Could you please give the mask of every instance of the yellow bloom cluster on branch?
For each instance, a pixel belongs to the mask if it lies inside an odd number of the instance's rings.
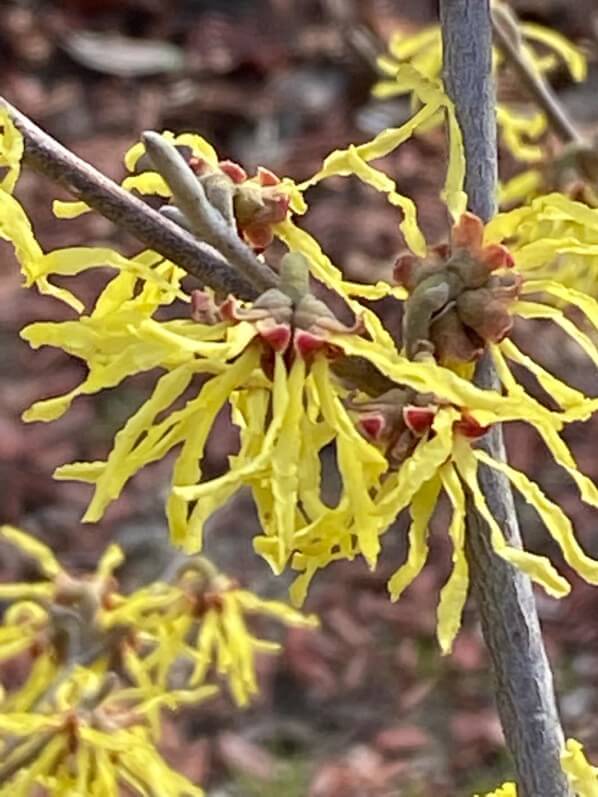
[[[158,782],[163,793],[174,797],[204,793],[166,765],[155,746],[159,739],[161,710],[200,704],[216,694],[215,675],[225,680],[237,705],[244,707],[257,692],[256,655],[279,652],[280,644],[254,636],[250,628],[250,616],[271,617],[288,625],[314,627],[317,621],[278,601],[263,600],[243,589],[200,556],[182,560],[168,581],[157,581],[128,594],[120,593],[114,573],[124,560],[117,545],[109,546],[93,573],[75,576],[65,570],[45,544],[11,526],[0,527],[0,540],[15,545],[36,564],[43,578],[39,581],[0,584],[0,600],[10,603],[0,625],[0,662],[29,655],[31,666],[23,684],[14,692],[0,695],[0,795],[29,797],[35,785],[46,788],[49,794],[75,793],[102,796],[119,794],[119,786],[127,786],[135,793],[147,795]],[[173,689],[171,673],[176,664],[179,688]]]
[[[582,501],[598,506],[598,489],[578,468],[560,433],[568,422],[587,420],[598,404],[536,362],[513,342],[521,320],[553,321],[596,366],[598,353],[592,334],[598,323],[597,303],[591,296],[539,271],[559,258],[573,270],[580,257],[592,258],[592,217],[578,204],[556,194],[495,219],[486,227],[465,209],[463,146],[451,104],[438,83],[409,66],[401,67],[406,82],[418,97],[422,108],[402,127],[384,132],[371,141],[330,154],[314,178],[298,186],[261,168],[251,179],[238,164],[220,160],[211,146],[195,134],[148,134],[124,156],[131,175],[124,181],[126,188],[167,198],[164,214],[194,232],[225,243],[233,233],[257,254],[276,237],[290,250],[281,263],[278,287],[263,291],[254,302],[215,298],[209,289],[187,293],[181,289],[182,270],[147,251],[127,260],[127,266],[106,260],[118,270],[90,311],[71,321],[31,324],[22,333],[32,346],[55,345],[86,362],[89,375],[69,394],[35,403],[23,416],[29,421],[48,421],[61,416],[76,397],[120,384],[128,375],[161,368],[152,393],[119,431],[106,461],[62,465],[55,476],[94,484],[94,493],[84,520],[97,521],[138,470],[177,449],[167,510],[172,539],[191,553],[201,550],[205,521],[242,487],[251,489],[262,527],[253,545],[278,574],[288,565],[298,573],[290,595],[300,605],[314,573],[333,561],[361,556],[375,568],[383,538],[403,508],[411,513],[408,559],[388,583],[392,598],[397,599],[426,563],[428,526],[440,494],[445,492],[454,513],[447,529],[453,545],[453,570],[440,598],[438,636],[443,651],[450,651],[468,592],[465,509],[467,495],[490,526],[490,541],[497,555],[520,568],[555,597],[568,593],[569,585],[546,558],[511,547],[489,511],[476,477],[480,464],[502,472],[538,514],[571,567],[592,583],[598,583],[598,564],[585,555],[564,512],[524,474],[487,456],[475,443],[494,423],[523,421],[534,426],[558,465],[576,482]],[[400,227],[409,250],[397,259],[394,282],[363,285],[349,282],[293,217],[308,210],[303,193],[320,180],[351,174],[382,193],[402,213]],[[382,170],[372,166],[440,114],[446,118],[451,152],[443,197],[455,221],[448,243],[429,247],[418,225],[415,205]],[[201,463],[217,415],[226,409],[239,430],[240,443],[222,477],[204,480]],[[387,297],[404,302],[402,339],[400,345],[363,301]],[[474,363],[486,351],[493,358],[501,384],[499,390],[482,390],[470,382]],[[387,386],[386,390],[348,382],[337,367],[345,361],[365,363]],[[333,446],[341,482],[338,497],[331,502],[322,485],[322,454]],[[311,291],[310,276],[325,284],[346,308],[345,323]],[[20,226],[11,237],[26,274],[32,270],[22,251],[31,244],[32,228]],[[540,399],[516,380],[510,365],[526,368],[538,384]],[[56,208],[60,216],[74,216],[87,208],[63,203]],[[163,321],[157,311],[167,303],[183,311]],[[564,222],[581,226],[575,246],[568,230],[561,236]],[[237,681],[233,689],[238,699],[253,688]],[[82,260],[81,269],[98,265],[91,256]],[[235,267],[245,258],[231,247]],[[573,323],[568,307],[586,318]],[[213,653],[222,670],[226,656]],[[186,161],[175,146],[192,152]],[[261,253],[257,265],[268,267]]]

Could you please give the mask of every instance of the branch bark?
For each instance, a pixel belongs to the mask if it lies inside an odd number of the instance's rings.
[[[225,295],[231,293],[243,299],[254,299],[260,291],[275,284],[275,275],[262,285],[255,286],[243,275],[234,270],[221,254],[154,210],[146,203],[129,193],[61,145],[0,96],[0,105],[6,109],[23,136],[25,145],[23,161],[30,167],[61,185],[74,197],[84,201],[95,210],[131,234],[148,247],[175,263],[206,285]]]
[[[497,705],[507,744],[513,757],[520,797],[568,797],[572,794],[560,765],[560,755],[564,740],[556,705],[552,675],[544,647],[531,583],[525,575],[495,555],[490,544],[488,527],[469,505],[468,511],[467,550],[474,594],[478,604],[483,632],[491,657],[495,676]],[[470,210],[486,221],[496,212],[496,177],[497,169],[494,89],[491,73],[492,26],[489,0],[440,0],[444,63],[444,82],[447,93],[454,103],[463,136],[467,166],[466,185]],[[482,466],[479,471],[480,483],[490,510],[499,523],[511,545],[521,546],[521,538],[510,485],[503,475]],[[481,446],[496,459],[505,459],[502,431],[496,426],[482,441]],[[497,378],[491,361],[487,355],[479,364],[474,381],[481,387],[497,387]]]

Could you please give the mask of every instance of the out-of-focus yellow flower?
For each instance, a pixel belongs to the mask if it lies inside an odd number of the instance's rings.
[[[559,193],[553,193],[534,199],[529,205],[499,214],[485,227],[485,239],[489,244],[502,239],[507,243],[519,265],[532,279],[549,280],[571,289],[578,294],[582,292],[598,299],[598,208],[593,208]]]
[[[588,761],[583,751],[583,747],[576,739],[568,739],[566,743],[565,748],[561,755],[561,762],[563,769],[569,778],[571,785],[577,797],[598,797],[598,768],[591,765]]]
[[[386,77],[373,88],[374,95],[380,98],[410,94],[414,110],[420,105],[421,100],[410,81],[405,79],[405,65],[410,66],[429,81],[440,82],[442,67],[442,42],[440,26],[431,26],[414,34],[394,33],[389,45],[390,54],[379,59],[379,67]],[[564,64],[575,81],[584,81],[587,71],[586,60],[582,52],[557,32],[533,23],[519,23],[521,38],[520,47],[523,55],[542,74],[549,72],[560,63]],[[543,113],[528,114],[500,102],[497,109],[497,119],[503,143],[516,158],[527,161],[540,161],[545,155],[542,147],[535,143],[546,130],[546,119]],[[494,47],[493,54],[493,69],[499,72],[503,62],[501,52]],[[440,121],[440,116],[435,113],[426,118],[426,129]],[[535,49],[538,44],[545,51],[549,51],[546,56]]]
[[[5,785],[0,788],[1,797],[28,797],[36,787],[41,787],[50,795],[66,794],[93,795],[97,797],[117,796],[121,787],[127,787],[134,794],[147,795],[159,782],[161,793],[170,797],[201,797],[203,791],[167,766],[156,749],[146,718],[148,711],[164,705],[170,708],[203,701],[214,693],[214,688],[203,686],[196,690],[177,690],[145,702],[137,700],[131,690],[117,690],[110,678],[79,670],[69,681],[58,688],[52,702],[44,711],[3,711],[0,704],[0,734],[6,747],[0,770],[0,778],[6,770]]]
[[[256,675],[256,653],[278,653],[281,648],[279,643],[259,638],[253,635],[247,624],[247,618],[252,615],[272,618],[289,626],[313,628],[319,624],[313,615],[305,615],[279,601],[261,599],[249,591],[239,588],[234,581],[221,574],[216,574],[207,582],[190,569],[179,581],[183,602],[179,601],[177,615],[173,620],[178,626],[178,633],[183,643],[180,652],[195,664],[189,682],[191,687],[203,683],[208,673],[214,670],[225,679],[238,706],[246,706],[258,690]],[[161,652],[159,648],[153,658],[158,659]]]
[[[261,599],[221,573],[201,556],[185,560],[172,584],[155,583],[142,591],[153,596],[154,608],[139,618],[140,644],[147,647],[146,653],[129,648],[125,653],[125,666],[139,693],[145,697],[155,690],[163,692],[168,689],[168,677],[174,661],[188,661],[191,666],[188,683],[193,688],[203,684],[208,674],[217,673],[225,679],[237,704],[244,707],[257,692],[256,669],[256,655],[260,653],[278,653],[281,649],[278,643],[254,636],[247,623],[249,616],[273,618],[287,625],[312,628],[317,626],[317,618],[303,614],[279,601]],[[150,605],[147,596],[133,594],[126,599],[129,605]],[[108,613],[116,613],[116,621],[129,620],[130,614],[124,602],[122,614],[116,607]]]
[[[180,700],[172,691],[170,677],[173,665],[186,661],[189,687],[196,696],[208,673],[216,672],[225,678],[237,704],[244,706],[257,691],[255,663],[257,653],[278,653],[280,644],[257,637],[251,632],[247,620],[252,615],[276,619],[287,625],[314,628],[318,621],[278,601],[261,599],[234,583],[201,556],[183,560],[168,582],[159,580],[128,594],[120,593],[112,572],[123,562],[122,551],[116,546],[109,546],[92,575],[75,578],[62,569],[48,548],[33,538],[11,527],[3,527],[0,533],[40,563],[49,579],[42,594],[37,584],[0,584],[0,598],[18,601],[7,609],[0,630],[0,660],[11,658],[30,648],[36,655],[24,686],[4,699],[3,710],[20,715],[33,709],[48,710],[55,691],[48,688],[55,680],[64,681],[61,691],[74,706],[82,689],[104,677],[109,662],[119,661],[132,686],[118,690],[119,700],[136,700],[155,734],[159,727],[159,707]],[[72,624],[74,639],[65,638],[69,627],[60,623],[64,619]],[[80,666],[70,675],[72,668],[85,659],[85,667]],[[214,690],[207,684],[205,695]]]

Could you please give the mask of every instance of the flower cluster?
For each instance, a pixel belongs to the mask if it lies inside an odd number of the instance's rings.
[[[73,575],[64,569],[44,544],[12,526],[0,527],[0,539],[15,545],[36,564],[43,578],[36,582],[0,584],[0,599],[9,603],[0,626],[0,662],[20,656],[31,658],[30,671],[19,689],[0,698],[0,794],[29,794],[34,785],[44,786],[56,794],[71,788],[82,794],[113,794],[120,783],[143,795],[156,777],[168,795],[199,795],[203,792],[167,767],[156,749],[161,709],[201,703],[219,691],[212,682],[216,674],[225,680],[237,705],[245,706],[257,691],[255,654],[278,652],[278,643],[254,636],[247,621],[250,615],[271,617],[289,625],[313,627],[317,621],[279,602],[263,600],[243,589],[200,556],[182,559],[168,581],[158,581],[127,594],[120,592],[114,572],[124,562],[121,550],[114,544],[106,550],[93,574]],[[178,688],[173,688],[172,673],[176,664]]]
[[[158,367],[163,370],[149,399],[126,421],[106,461],[63,465],[55,477],[82,480],[96,486],[84,520],[96,522],[137,471],[178,448],[167,509],[172,539],[191,553],[201,549],[204,522],[242,486],[251,488],[262,528],[253,545],[278,574],[288,564],[299,573],[290,594],[299,605],[314,574],[333,560],[362,556],[374,568],[383,537],[403,508],[411,513],[409,558],[388,583],[396,600],[426,562],[428,525],[440,493],[445,492],[454,511],[448,531],[454,547],[454,569],[440,599],[438,636],[443,650],[450,650],[469,587],[464,549],[466,493],[490,526],[492,546],[498,555],[521,568],[553,595],[564,595],[570,587],[546,558],[512,548],[487,508],[476,474],[480,463],[501,471],[536,510],[572,567],[593,584],[598,581],[598,565],[581,550],[567,516],[525,475],[489,457],[476,443],[493,423],[523,420],[534,425],[558,464],[576,481],[582,500],[598,506],[598,490],[580,471],[559,433],[567,422],[588,419],[598,402],[563,382],[518,348],[511,338],[518,319],[551,319],[573,338],[595,364],[598,357],[592,338],[572,322],[560,305],[566,301],[596,325],[596,301],[554,279],[535,279],[538,258],[573,253],[562,244],[518,244],[516,236],[546,228],[549,205],[538,204],[499,216],[487,226],[464,210],[462,144],[451,103],[436,84],[406,66],[408,76],[424,107],[400,129],[385,131],[370,142],[330,154],[314,178],[299,186],[261,171],[250,181],[238,166],[222,160],[199,135],[147,134],[124,158],[129,169],[136,169],[147,152],[157,170],[126,177],[126,188],[169,198],[168,215],[197,232],[206,222],[200,207],[207,201],[208,217],[259,247],[274,236],[290,249],[281,264],[278,284],[247,304],[231,296],[218,303],[209,290],[182,292],[179,268],[148,251],[126,261],[98,298],[91,312],[68,322],[31,324],[22,333],[32,346],[55,345],[84,360],[88,367],[87,379],[66,395],[35,403],[23,416],[29,421],[49,421],[62,415],[77,396],[117,385],[129,375]],[[335,175],[354,175],[386,195],[403,213],[401,228],[411,252],[398,257],[394,284],[360,285],[348,282],[291,215],[307,210],[303,194],[312,184]],[[400,194],[394,182],[369,162],[389,153],[441,110],[446,116],[452,145],[444,197],[456,221],[449,242],[428,248],[412,200]],[[216,416],[226,407],[239,430],[240,444],[223,476],[207,481],[202,478],[202,459]],[[402,348],[362,300],[386,296],[404,301]],[[501,383],[501,392],[477,388],[470,380],[475,362],[486,350],[493,357]],[[322,453],[333,445],[342,487],[333,502],[322,485]],[[548,405],[526,392],[511,373],[508,361],[528,369],[551,400]],[[325,283],[347,309],[346,323],[311,291],[310,275]],[[183,316],[162,321],[155,312],[180,298],[187,302]],[[342,376],[344,363],[361,363],[372,376],[352,383]],[[33,233],[12,235],[18,256]],[[85,208],[59,205],[59,215],[74,215]],[[253,196],[256,216],[242,216]],[[591,257],[592,244],[583,240],[577,246]],[[192,150],[190,162],[173,145]],[[98,262],[82,258],[82,269]]]

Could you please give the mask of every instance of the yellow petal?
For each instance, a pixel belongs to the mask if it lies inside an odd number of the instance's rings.
[[[548,530],[561,549],[566,562],[580,575],[588,582],[594,584],[598,584],[598,562],[587,556],[576,539],[572,524],[561,508],[549,499],[542,491],[538,485],[531,481],[522,473],[516,470],[505,463],[496,461],[481,450],[474,450],[474,456],[481,462],[503,473],[521,494],[528,504],[533,507]]]
[[[446,107],[446,112],[448,120],[449,148],[449,159],[444,189],[442,196],[455,223],[467,209],[467,196],[464,190],[465,174],[466,167],[463,140],[452,102],[447,100]]]
[[[125,483],[132,476],[130,457],[132,451],[139,438],[153,421],[157,414],[170,406],[183,392],[193,376],[189,369],[183,366],[161,377],[156,386],[152,395],[130,419],[117,434],[105,468],[97,480],[95,492],[83,519],[86,522],[95,522],[101,518],[107,505],[118,497]]]
[[[350,356],[361,357],[369,361],[394,382],[407,385],[422,393],[432,392],[456,405],[484,414],[484,423],[489,423],[501,419],[505,420],[535,417],[550,418],[550,413],[523,393],[512,396],[502,396],[497,391],[481,390],[453,372],[430,361],[422,362],[414,362],[394,354],[389,350],[357,336],[329,333],[329,340]]]
[[[576,795],[580,797],[598,797],[598,769],[589,763],[583,751],[582,745],[575,739],[568,739],[565,744],[565,748],[561,754],[561,764],[570,781]]]
[[[170,199],[172,195],[172,191],[161,175],[155,172],[149,171],[143,173],[126,177],[121,184],[123,188],[130,191],[135,190],[144,195],[155,195]]]
[[[452,561],[453,567],[448,580],[441,591],[438,609],[438,619],[437,636],[443,655],[450,653],[455,638],[460,627],[463,610],[466,602],[469,584],[469,569],[464,547],[465,541],[465,526],[466,508],[465,495],[454,467],[450,464],[446,464],[440,470],[442,485],[449,498],[453,511],[449,532],[453,547]]]
[[[567,303],[576,307],[583,312],[594,327],[598,328],[598,301],[591,296],[575,289],[569,288],[554,280],[540,280],[530,279],[524,281],[522,293],[526,294],[529,293],[544,292],[550,294]]]
[[[570,585],[555,569],[547,558],[526,552],[508,545],[502,532],[496,520],[491,513],[478,483],[477,476],[477,460],[468,442],[457,437],[453,452],[453,459],[460,476],[467,486],[472,496],[475,508],[488,525],[490,532],[490,540],[492,547],[496,554],[519,569],[544,588],[546,592],[554,597],[562,597],[570,592]]]
[[[172,480],[173,486],[185,486],[197,483],[201,475],[201,462],[204,446],[217,414],[232,392],[247,380],[259,362],[260,350],[256,347],[250,347],[224,373],[211,379],[205,383],[198,397],[187,405],[184,416],[178,425],[177,438],[172,439],[172,444],[184,439],[184,444],[174,467]],[[167,510],[171,538],[175,544],[184,545],[188,552],[197,551],[202,547],[201,528],[198,523],[191,530],[188,526],[188,506],[185,499],[174,491],[168,497]]]
[[[409,550],[406,562],[392,575],[387,584],[391,599],[393,602],[398,600],[404,591],[420,573],[427,559],[428,553],[427,535],[430,519],[435,509],[441,485],[439,478],[435,477],[423,484],[413,497],[409,507],[411,522],[408,533]]]
[[[519,350],[511,340],[506,337],[500,344],[492,347],[493,360],[497,360],[501,353],[514,362],[524,367],[534,375],[544,390],[564,409],[575,407],[584,407],[587,403],[587,399],[584,394],[568,385],[552,375],[532,359]],[[513,383],[507,384],[501,375],[501,380],[508,390],[513,389]],[[522,390],[521,386],[517,385],[517,389]]]
[[[529,22],[522,22],[521,29],[526,39],[539,42],[560,56],[568,68],[573,79],[580,82],[586,79],[587,73],[587,63],[583,52],[562,35],[553,29]]]
[[[28,217],[19,202],[11,195],[0,190],[0,237],[14,245],[16,255],[27,279],[27,284],[31,285],[36,275],[36,266],[43,253],[41,248],[34,236]]]
[[[539,112],[534,115],[516,113],[504,105],[498,105],[497,110],[497,122],[500,128],[501,140],[515,158],[529,162],[536,162],[542,160],[545,156],[544,148],[539,145],[531,144],[528,142],[535,140],[545,132],[547,121],[545,115]]]
[[[18,548],[29,557],[35,560],[43,573],[50,579],[55,578],[62,570],[51,549],[46,545],[32,536],[10,525],[4,525],[0,527],[0,538],[7,540]]]
[[[586,503],[594,507],[598,507],[598,487],[594,484],[592,480],[580,472],[574,459],[566,444],[552,426],[545,422],[538,422],[534,425],[544,441],[551,454],[559,466],[563,468],[575,482],[579,490],[581,499]]]
[[[517,301],[513,306],[512,311],[514,314],[527,319],[547,319],[551,320],[563,329],[563,331],[577,343],[593,362],[598,367],[598,349],[589,336],[588,336],[580,330],[567,318],[561,310],[547,305],[534,302],[522,301]]]
[[[52,206],[53,214],[60,219],[69,219],[76,218],[92,210],[92,208],[83,201],[72,201],[54,200]]]
[[[15,126],[6,108],[0,108],[0,126],[2,130],[0,138],[0,167],[8,168],[0,181],[0,189],[5,192],[12,193],[14,189],[20,173],[20,166],[24,148],[23,137],[19,130]]]
[[[436,25],[426,27],[414,33],[401,31],[393,33],[389,45],[389,49],[393,56],[401,61],[408,61],[419,52],[423,50],[436,49],[441,49],[441,38],[440,27]]]
[[[309,181],[309,186],[326,177],[336,175],[347,176],[353,174],[365,183],[386,194],[390,203],[401,208],[405,218],[399,225],[407,244],[417,255],[424,256],[428,248],[417,222],[417,211],[413,200],[397,192],[395,182],[385,174],[369,165],[366,161],[374,157],[379,157],[378,151],[385,154],[383,145],[378,149],[362,150],[352,145],[347,150],[335,152],[326,158],[322,170]]]
[[[544,179],[542,174],[539,170],[531,169],[517,175],[506,182],[499,185],[499,203],[501,207],[527,202],[532,197],[541,190]],[[498,222],[487,235],[497,236],[498,232]],[[499,223],[505,223],[502,218]],[[523,210],[527,211],[527,207]]]
[[[117,544],[111,544],[105,550],[101,557],[96,570],[96,575],[100,580],[105,581],[112,576],[113,572],[120,567],[125,558],[122,549]]]
[[[204,159],[213,167],[217,165],[218,158],[215,150],[204,138],[195,133],[181,133],[176,135],[169,131],[162,131],[161,136],[175,145],[190,147],[192,155]],[[125,153],[124,160],[125,165],[128,171],[134,171],[139,159],[145,154],[145,145],[141,142],[137,142]]]
[[[404,462],[396,474],[390,474],[385,483],[384,488],[376,499],[376,513],[379,517],[380,524],[384,529],[390,524],[401,510],[410,503],[416,492],[436,474],[438,470],[450,455],[453,443],[453,424],[460,417],[459,412],[452,408],[448,407],[440,409],[436,415],[432,426],[435,436],[430,439],[425,439],[420,442],[413,453]]]

